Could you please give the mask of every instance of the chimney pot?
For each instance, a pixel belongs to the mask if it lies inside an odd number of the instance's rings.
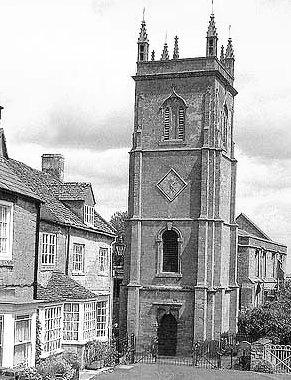
[[[60,154],[43,154],[42,157],[42,172],[48,173],[49,174],[63,182],[64,178],[64,157]]]

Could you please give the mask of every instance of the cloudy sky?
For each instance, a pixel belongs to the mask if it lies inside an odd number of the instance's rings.
[[[180,38],[180,57],[205,56],[205,35],[211,9],[211,0],[0,0],[0,27],[1,42],[0,57],[0,103],[5,107],[1,123],[5,130],[10,156],[23,161],[36,168],[40,168],[40,157],[42,153],[62,153],[66,160],[66,180],[89,181],[93,184],[100,213],[108,219],[115,210],[127,210],[128,152],[130,148],[133,113],[134,85],[131,75],[135,74],[136,43],[144,5],[151,48],[160,56],[166,32],[169,46],[172,50],[174,34],[178,34]],[[220,44],[226,42],[230,23],[236,58],[236,78],[235,85],[239,93],[236,98],[235,117],[236,155],[238,159],[237,213],[243,211],[263,229],[273,239],[291,245],[291,81],[290,71],[291,49],[291,0],[215,0],[215,12]]]

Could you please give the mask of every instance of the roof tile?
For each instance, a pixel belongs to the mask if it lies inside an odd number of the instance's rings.
[[[38,284],[37,289],[37,299],[52,302],[65,301],[94,299],[98,296],[92,292],[84,287],[68,276],[59,271],[53,271],[49,280],[46,287]]]

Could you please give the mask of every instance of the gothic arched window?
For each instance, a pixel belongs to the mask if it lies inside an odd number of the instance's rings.
[[[162,106],[164,121],[164,128],[163,139],[164,141],[171,140],[185,140],[185,126],[186,106],[185,101],[181,97],[176,94],[174,90],[173,90],[172,94],[165,100]]]
[[[224,148],[227,149],[228,135],[228,110],[225,104],[223,111],[223,118],[222,123],[223,121],[222,132],[222,140]]]
[[[179,261],[178,238],[178,234],[173,230],[166,230],[162,235],[163,250],[162,267],[162,271],[165,272],[178,272],[179,270]]]

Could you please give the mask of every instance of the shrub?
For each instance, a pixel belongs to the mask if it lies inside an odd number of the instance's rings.
[[[118,357],[118,354],[115,347],[111,346],[108,342],[92,341],[91,341],[86,344],[85,349],[84,359],[85,363],[85,367],[91,366],[94,362],[98,362],[103,361],[103,365],[106,366],[114,365],[117,357]]]
[[[17,375],[19,380],[43,380],[42,376],[39,374],[36,368],[26,368],[19,370]]]
[[[253,371],[257,372],[270,373],[270,374],[274,373],[274,371],[273,367],[271,363],[265,360],[262,359],[256,363],[255,364],[253,367]]]
[[[52,380],[59,377],[60,378],[64,380],[70,380],[73,378],[75,371],[70,363],[61,356],[51,356],[42,361],[40,365],[38,365],[37,369],[41,376],[42,376],[43,380]]]

